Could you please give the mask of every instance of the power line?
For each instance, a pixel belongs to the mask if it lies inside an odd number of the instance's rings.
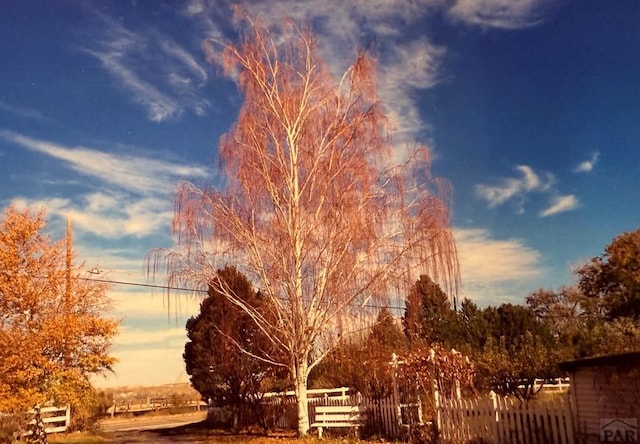
[[[195,293],[208,293],[208,290],[184,288],[185,287],[175,287],[166,285],[148,284],[125,281],[107,279],[80,277],[77,279],[106,283],[138,287],[147,288],[181,291]],[[373,304],[369,303],[370,304],[356,304],[362,307],[379,309],[386,308],[393,310],[403,310],[407,307],[401,306],[394,306]]]
[[[80,277],[79,279],[85,280],[105,283],[125,285],[138,287],[151,288],[182,291],[200,293],[207,293],[207,290],[197,289],[193,289],[163,285],[151,284],[146,284],[133,282],[112,280],[110,279],[90,278]]]

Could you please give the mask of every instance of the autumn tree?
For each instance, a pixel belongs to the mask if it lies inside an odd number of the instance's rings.
[[[179,249],[156,251],[155,260],[166,260],[171,283],[198,284],[203,288],[221,280],[216,270],[232,262],[258,287],[273,313],[270,319],[229,291],[224,292],[228,300],[246,312],[279,350],[278,356],[263,354],[262,359],[288,369],[297,398],[299,436],[308,434],[307,383],[309,373],[343,337],[346,314],[363,311],[370,300],[379,303],[402,292],[422,273],[443,284],[449,294],[455,293],[458,282],[458,265],[449,216],[448,188],[446,182],[430,177],[428,149],[416,148],[403,165],[394,165],[385,116],[376,96],[375,61],[361,52],[340,78],[335,80],[319,55],[312,34],[287,20],[280,28],[267,29],[260,21],[246,20],[241,44],[222,45],[211,39],[204,44],[210,61],[222,64],[226,74],[235,80],[244,98],[235,126],[220,140],[221,185],[215,188],[183,184],[177,193],[173,229]]]
[[[481,354],[476,355],[480,384],[504,396],[511,395],[523,401],[528,401],[533,398],[543,385],[535,382],[539,379],[551,379],[559,376],[557,365],[562,358],[559,350],[546,342],[544,338],[529,331],[523,333],[515,338],[507,338],[503,336],[498,338],[490,337],[484,347]]]
[[[112,339],[117,332],[118,322],[104,316],[110,306],[105,283],[84,279],[80,267],[74,264],[70,228],[65,239],[54,243],[43,232],[46,224],[44,211],[19,210],[12,206],[6,208],[4,217],[0,222],[0,360],[2,367],[0,374],[0,412],[24,412],[36,403],[52,402],[72,404],[77,414],[82,406],[90,405],[94,392],[88,377],[111,369],[115,359],[108,354]]]
[[[628,317],[640,322],[640,230],[619,234],[605,249],[605,253],[601,256],[593,258],[577,270],[579,278],[578,286],[583,293],[593,300],[598,301],[605,315],[610,319],[621,317]]]
[[[188,319],[186,325],[188,339],[183,356],[192,386],[205,398],[217,406],[231,407],[233,429],[238,426],[242,408],[252,408],[259,422],[265,427],[264,416],[260,410],[259,395],[265,391],[265,382],[275,376],[273,367],[252,356],[270,345],[258,327],[245,312],[227,300],[219,286],[214,284],[210,287],[207,297],[201,302],[199,314]],[[233,267],[226,267],[219,271],[220,280],[226,285],[226,291],[232,292],[247,305],[259,308],[263,301],[246,277]]]
[[[599,314],[599,303],[584,295],[577,286],[568,286],[556,291],[545,289],[540,289],[527,296],[526,301],[527,305],[540,320],[547,326],[554,336],[565,359],[575,359],[592,355],[595,349],[595,338],[596,332],[605,321],[604,317]]]

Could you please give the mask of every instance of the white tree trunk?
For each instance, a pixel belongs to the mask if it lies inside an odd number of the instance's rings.
[[[298,436],[300,437],[307,436],[310,424],[308,411],[307,380],[308,367],[306,360],[302,359],[302,362],[298,362],[294,373],[295,383],[294,389],[296,397],[298,413]]]

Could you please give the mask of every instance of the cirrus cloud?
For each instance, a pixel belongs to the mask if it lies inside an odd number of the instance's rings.
[[[186,111],[191,111],[199,116],[204,116],[210,105],[209,101],[202,98],[202,87],[206,84],[208,77],[205,67],[200,63],[199,58],[177,43],[168,35],[154,29],[139,30],[135,32],[128,29],[121,23],[109,17],[98,15],[102,23],[102,41],[82,49],[85,53],[99,60],[103,67],[116,81],[119,88],[127,92],[131,99],[145,109],[150,120],[156,122],[176,119]]]
[[[508,178],[501,179],[498,185],[488,185],[484,184],[476,185],[475,190],[476,196],[486,201],[490,208],[503,204],[508,201],[513,200],[519,201],[519,205],[518,212],[524,212],[521,202],[528,193],[535,192],[541,192],[549,190],[555,182],[555,178],[551,173],[537,174],[531,167],[524,165],[520,165],[515,168],[520,174],[520,177]]]
[[[546,209],[540,212],[539,215],[542,217],[546,217],[564,212],[573,210],[579,207],[579,201],[575,195],[571,194],[571,195],[556,196],[552,198],[550,206]]]
[[[475,186],[475,193],[477,197],[487,202],[489,209],[498,206],[510,201],[514,203],[518,214],[523,214],[525,210],[524,205],[528,198],[529,194],[536,193],[550,196],[550,205],[537,214],[541,217],[546,217],[573,210],[580,206],[578,198],[573,194],[565,195],[559,194],[553,189],[556,182],[555,176],[549,172],[537,173],[530,166],[520,165],[514,169],[520,173],[520,177],[506,178],[501,179],[497,185],[480,184]]]
[[[516,29],[531,27],[541,23],[545,16],[546,7],[552,2],[549,0],[457,0],[448,12],[451,19],[473,25],[489,28]]]

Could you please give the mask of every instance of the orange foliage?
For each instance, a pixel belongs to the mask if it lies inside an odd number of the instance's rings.
[[[88,374],[110,369],[115,360],[107,354],[111,338],[116,334],[118,322],[102,317],[109,306],[105,284],[82,279],[78,268],[66,263],[65,241],[53,242],[42,231],[46,224],[43,210],[35,214],[28,210],[20,211],[13,207],[8,207],[0,224],[0,360],[2,367],[0,374],[0,412],[32,407],[35,402],[59,401],[72,403],[83,397],[83,391],[90,388]]]

